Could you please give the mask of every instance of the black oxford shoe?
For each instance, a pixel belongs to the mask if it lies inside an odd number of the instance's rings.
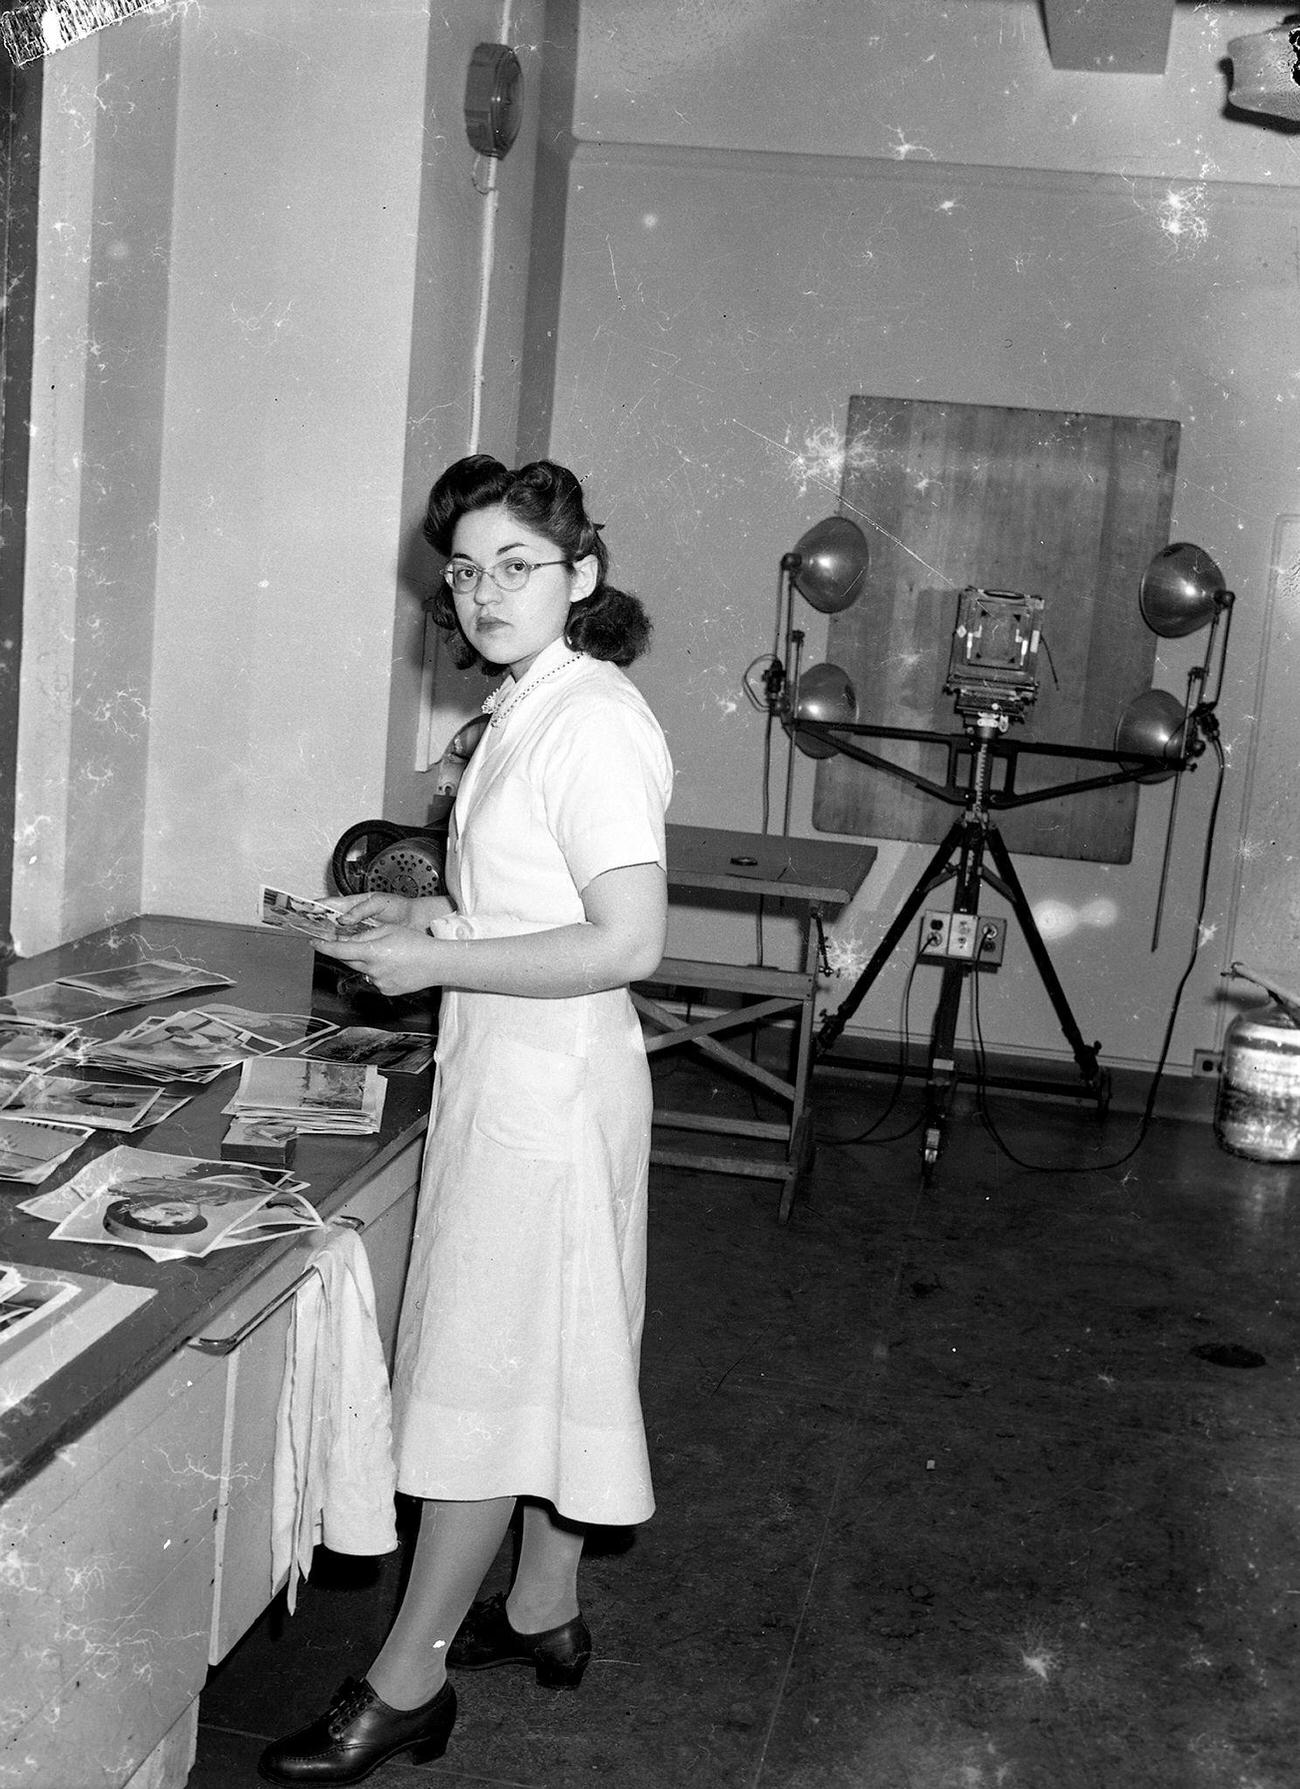
[[[535,1633],[520,1633],[511,1626],[506,1610],[506,1596],[500,1593],[472,1605],[447,1653],[448,1667],[471,1671],[509,1663],[533,1664],[538,1684],[553,1689],[578,1687],[592,1651],[590,1632],[581,1614],[554,1628]]]
[[[456,1717],[456,1697],[451,1683],[445,1683],[432,1701],[408,1711],[394,1709],[384,1702],[366,1680],[347,1679],[336,1693],[327,1711],[304,1730],[272,1743],[262,1754],[258,1768],[262,1781],[279,1786],[356,1784],[393,1755],[409,1749],[415,1762],[426,1762],[443,1756]]]

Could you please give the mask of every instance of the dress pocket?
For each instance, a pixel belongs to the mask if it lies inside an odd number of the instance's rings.
[[[576,1155],[586,1065],[584,1059],[498,1034],[481,1053],[482,1077],[475,1093],[472,1130],[500,1148],[525,1159],[568,1160]]]

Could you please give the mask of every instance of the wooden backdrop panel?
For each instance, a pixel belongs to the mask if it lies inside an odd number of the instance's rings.
[[[961,730],[952,697],[943,695],[960,588],[975,585],[1045,598],[1039,696],[1015,736],[1044,742],[1110,747],[1121,711],[1152,681],[1157,641],[1139,615],[1141,573],[1167,541],[1180,430],[1174,421],[854,395],[850,400],[841,509],[861,524],[871,553],[867,589],[852,608],[830,619],[827,656],[854,679],[862,722],[952,732]],[[841,834],[938,842],[960,811],[891,776],[838,755],[818,762],[812,824]],[[997,822],[1012,852],[1111,862],[1130,861],[1138,790],[1132,784],[1001,812]],[[1106,768],[1024,756],[1017,774],[1018,788],[1032,788]],[[866,746],[942,782],[946,761],[941,748],[900,742]]]

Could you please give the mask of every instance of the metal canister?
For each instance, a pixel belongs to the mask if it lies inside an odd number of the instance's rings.
[[[1229,1027],[1225,1043],[1215,1116],[1215,1134],[1222,1147],[1235,1154],[1259,1161],[1290,1162],[1300,1161],[1300,1026],[1285,1007],[1271,1003],[1240,1015]]]

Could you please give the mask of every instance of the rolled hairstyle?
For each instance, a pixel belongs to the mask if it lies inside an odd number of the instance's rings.
[[[450,558],[456,524],[464,514],[501,504],[515,520],[549,540],[570,568],[588,555],[596,558],[599,578],[590,596],[570,608],[563,639],[572,650],[625,667],[648,648],[652,624],[638,599],[607,582],[609,555],[598,526],[587,517],[581,485],[572,471],[550,460],[536,461],[512,471],[490,455],[472,455],[455,462],[439,477],[430,494],[424,526],[425,537],[444,558]],[[501,668],[480,657],[460,630],[450,589],[441,578],[428,605],[437,626],[448,636],[453,659],[463,668],[475,664],[492,674]]]

